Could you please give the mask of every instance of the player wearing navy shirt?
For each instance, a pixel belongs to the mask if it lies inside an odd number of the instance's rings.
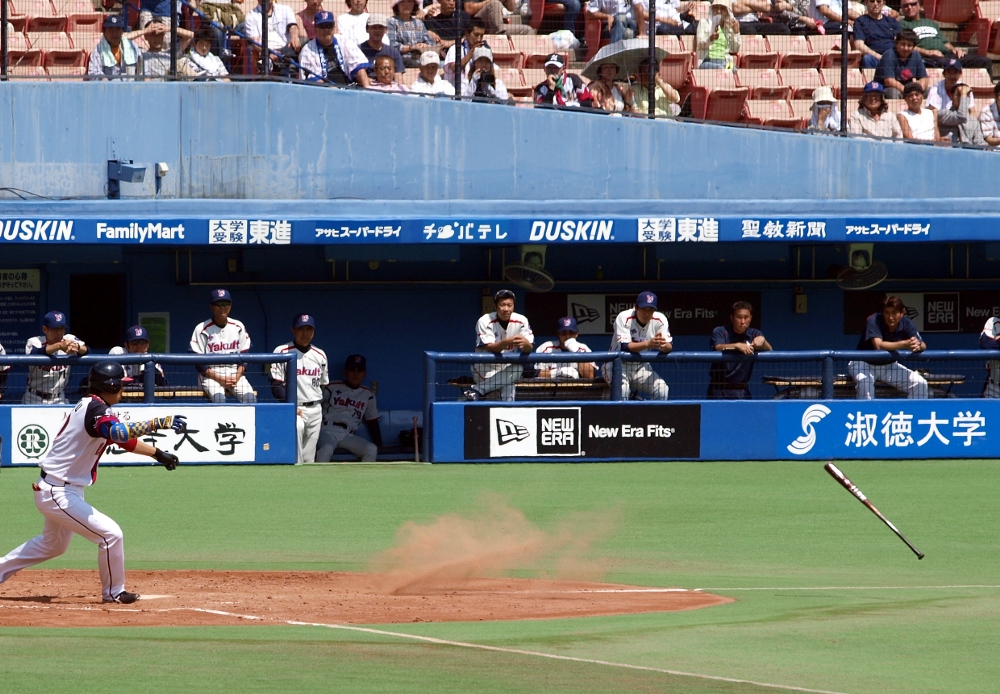
[[[900,350],[909,350],[915,353],[926,349],[926,345],[913,323],[905,314],[905,306],[898,297],[890,296],[884,300],[882,312],[870,315],[856,349],[860,351],[883,350],[894,352]],[[869,400],[874,398],[875,382],[882,381],[907,394],[910,399],[927,399],[929,386],[923,376],[895,361],[881,364],[864,361],[851,361],[848,365],[848,371],[856,383],[857,399]]]
[[[732,352],[752,357],[758,351],[771,351],[772,348],[760,330],[749,326],[752,320],[752,305],[744,300],[734,303],[730,316],[730,325],[716,327],[709,342],[712,350]],[[751,395],[747,385],[753,371],[754,360],[741,358],[740,360],[713,363],[710,369],[710,384],[708,390],[708,399],[750,399]]]

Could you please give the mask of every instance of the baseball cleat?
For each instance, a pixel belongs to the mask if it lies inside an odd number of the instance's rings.
[[[134,604],[139,598],[139,594],[126,591],[123,591],[116,596],[110,597],[105,597],[103,600],[104,603]]]
[[[477,401],[481,398],[479,392],[472,388],[467,388],[462,393],[462,400],[469,401]]]

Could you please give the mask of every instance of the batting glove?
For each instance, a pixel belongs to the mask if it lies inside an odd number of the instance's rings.
[[[174,415],[172,419],[171,427],[175,432],[179,433],[183,433],[187,429],[186,418],[184,415]]]

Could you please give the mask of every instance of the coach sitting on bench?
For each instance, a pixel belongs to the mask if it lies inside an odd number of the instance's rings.
[[[926,345],[912,321],[905,315],[905,306],[897,296],[889,296],[884,300],[882,312],[873,314],[868,318],[865,329],[856,350],[910,350],[915,353],[926,350]],[[874,399],[875,381],[882,381],[907,394],[910,399],[928,399],[928,384],[923,376],[895,361],[887,364],[873,364],[866,361],[850,361],[848,365],[848,371],[856,383],[857,399],[866,400]]]

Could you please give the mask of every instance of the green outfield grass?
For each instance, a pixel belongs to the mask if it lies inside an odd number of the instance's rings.
[[[993,523],[1000,465],[993,461],[842,462],[841,467],[927,557],[919,562],[895,536],[823,471],[820,463],[672,463],[573,465],[212,467],[104,469],[87,499],[123,525],[129,569],[235,569],[364,571],[373,555],[393,545],[397,529],[406,521],[428,522],[444,513],[472,513],[487,494],[497,494],[543,529],[554,529],[574,514],[606,519],[618,529],[591,549],[609,568],[607,580],[650,586],[700,588],[737,598],[729,605],[682,613],[521,622],[373,625],[378,630],[656,669],[650,671],[413,641],[397,636],[313,627],[237,627],[136,629],[0,629],[0,692],[203,691],[525,692],[614,691],[763,693],[782,689],[672,674],[678,672],[853,694],[981,693],[1000,690],[1000,579],[1000,548]],[[0,553],[39,532],[42,523],[31,500],[32,471],[6,469],[0,475],[3,521],[0,525]],[[45,568],[94,568],[95,547],[77,537],[68,553]]]

